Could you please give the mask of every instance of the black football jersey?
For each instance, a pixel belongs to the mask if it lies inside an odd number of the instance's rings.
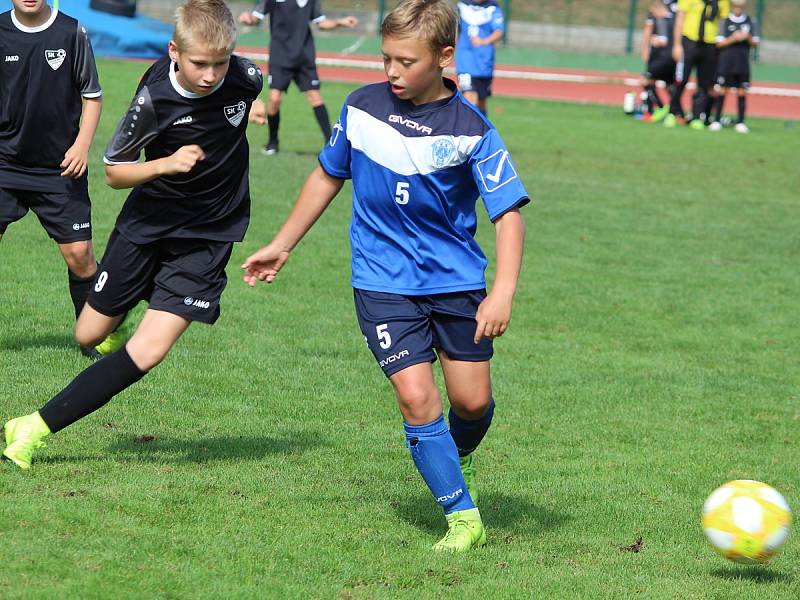
[[[671,13],[667,16],[663,17],[656,17],[649,13],[648,14],[646,22],[652,25],[652,37],[664,38],[667,42],[667,46],[655,47],[651,45],[650,54],[652,59],[656,57],[671,55],[673,43],[673,32],[675,20],[675,15]]]
[[[744,40],[721,49],[719,57],[718,72],[723,74],[738,73],[749,73],[750,47],[749,42]],[[739,16],[732,14],[720,22],[719,30],[717,41],[722,41],[736,32],[742,30],[750,33],[757,42],[758,34],[755,21],[744,13]]]
[[[33,28],[22,25],[11,10],[0,14],[0,187],[52,193],[68,193],[86,185],[86,176],[78,179],[60,176],[64,154],[74,143],[78,133],[82,109],[82,98],[97,98],[102,95],[91,45],[85,29],[75,19],[53,9],[50,18],[43,25]]]
[[[268,15],[270,23],[270,62],[277,66],[294,68],[304,64],[314,64],[315,58],[315,49],[310,23],[318,23],[326,18],[321,12],[319,0],[260,0],[253,11],[256,16],[263,18]]]
[[[164,238],[195,238],[222,241],[241,241],[249,221],[249,150],[246,133],[250,106],[262,89],[262,73],[252,62],[232,55],[227,74],[214,90],[203,96],[181,88],[176,76],[177,65],[166,56],[153,64],[144,75],[127,113],[120,122],[105,152],[104,161],[108,164],[138,162],[142,149],[148,161],[170,156],[183,146],[198,144],[206,156],[188,173],[158,177],[132,189],[115,224],[121,234],[134,243],[142,244]]]

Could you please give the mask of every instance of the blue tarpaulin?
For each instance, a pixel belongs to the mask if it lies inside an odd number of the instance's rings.
[[[132,18],[112,15],[108,13],[96,11],[90,8],[90,0],[60,0],[59,9],[79,21],[87,29],[96,56],[103,56],[156,59],[164,55],[167,50],[167,46],[172,34],[172,24],[167,24],[152,18],[138,14]],[[0,0],[0,13],[14,8],[10,0]]]

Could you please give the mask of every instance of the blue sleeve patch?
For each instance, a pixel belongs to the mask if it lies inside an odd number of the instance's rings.
[[[481,178],[481,182],[484,192],[491,193],[518,178],[517,173],[511,162],[509,152],[503,148],[501,148],[489,156],[478,162],[476,166]]]

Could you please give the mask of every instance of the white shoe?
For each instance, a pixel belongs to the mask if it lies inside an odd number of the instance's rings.
[[[717,121],[715,121],[709,125],[708,130],[714,132],[721,131],[722,127],[721,123]]]
[[[750,130],[748,126],[744,123],[737,123],[734,128],[736,132],[746,134],[750,132]]]

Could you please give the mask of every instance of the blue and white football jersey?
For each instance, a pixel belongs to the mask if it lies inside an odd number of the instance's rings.
[[[397,98],[387,82],[369,85],[355,91],[347,98],[331,138],[318,157],[322,168],[333,177],[353,180],[353,213],[350,233],[352,252],[352,286],[360,289],[409,295],[428,295],[484,288],[487,260],[474,238],[477,224],[476,201],[481,196],[491,221],[528,202],[528,196],[499,134],[487,120],[458,93],[453,82],[445,78],[446,87],[454,92],[452,97],[417,106]]]
[[[492,77],[494,69],[495,55],[495,45],[474,47],[470,41],[470,37],[486,38],[494,32],[505,28],[502,9],[495,0],[487,0],[483,2],[476,2],[472,0],[460,0],[457,5],[460,18],[459,33],[456,48],[456,70],[458,74],[465,73],[477,77]]]

